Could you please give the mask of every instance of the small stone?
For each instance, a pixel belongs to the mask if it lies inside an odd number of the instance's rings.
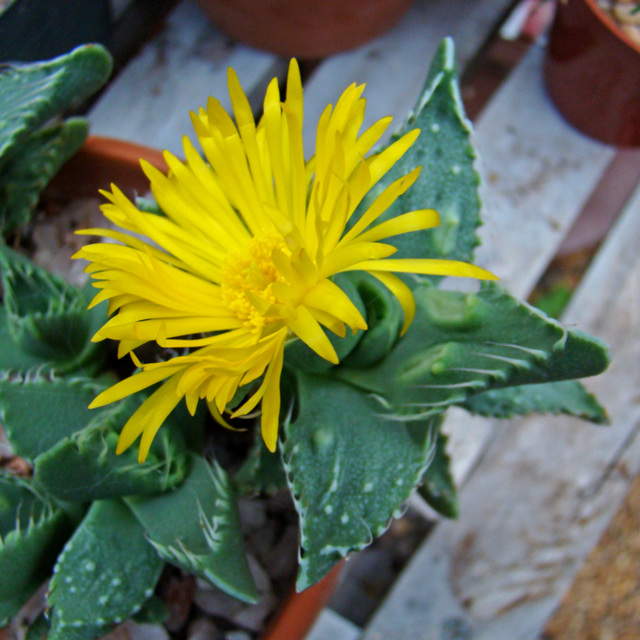
[[[102,640],[131,640],[132,636],[131,637],[130,631],[131,627],[135,624],[129,620],[113,629],[112,631],[102,638]]]
[[[636,11],[636,6],[629,3],[625,4],[617,4],[613,9],[613,16],[619,21],[623,23],[640,25],[640,12]]]
[[[248,553],[247,555],[248,564],[257,589],[259,593],[271,593],[272,588],[269,576],[266,570],[254,556]]]
[[[160,595],[165,602],[169,613],[168,619],[165,622],[165,626],[172,632],[179,631],[185,624],[189,617],[195,589],[195,580],[192,576],[181,573],[177,573],[164,583]]]
[[[187,640],[218,640],[220,632],[217,626],[210,620],[206,618],[198,618],[189,625],[187,636]]]
[[[0,459],[3,460],[7,459],[13,456],[12,448],[7,438],[3,428],[0,423]]]
[[[268,519],[263,526],[248,532],[247,547],[252,549],[258,558],[263,559],[268,556],[276,543],[277,535],[277,523],[272,519]]]
[[[170,637],[167,631],[163,626],[156,624],[140,624],[132,623],[132,627],[130,631],[130,636],[131,640],[170,640]]]
[[[200,610],[210,615],[219,617],[229,621],[247,605],[231,597],[202,580],[197,580],[193,597],[193,601]]]
[[[250,631],[259,632],[263,630],[267,619],[274,613],[279,603],[278,598],[271,592],[262,594],[258,603],[251,605],[247,605],[234,617],[233,622],[239,626]]]
[[[224,635],[225,640],[252,640],[251,635],[243,631],[236,630],[234,631],[230,631]]]
[[[245,605],[233,617],[233,622],[244,629],[252,631],[259,632],[263,630],[265,622],[275,610],[279,602],[273,591],[270,579],[266,571],[254,556],[248,553],[247,557],[252,575],[258,591],[260,595],[259,600],[256,604],[250,605]]]
[[[299,540],[298,525],[289,525],[286,529],[276,545],[273,549],[269,557],[265,559],[265,565],[270,576],[274,579],[286,578],[295,576],[298,560],[297,553]]]
[[[108,634],[101,639],[104,640],[170,640],[170,636],[163,626],[155,624],[137,624],[130,619],[114,629]]]
[[[640,26],[634,25],[622,25],[621,28],[636,44],[640,45]]]
[[[243,531],[248,532],[262,528],[267,524],[266,505],[265,501],[245,498],[238,499],[238,506],[241,523],[242,523]]]

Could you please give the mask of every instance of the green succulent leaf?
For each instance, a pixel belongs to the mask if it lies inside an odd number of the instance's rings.
[[[230,481],[223,469],[215,461],[210,463],[202,457],[193,455],[190,473],[183,483],[171,492],[147,498],[135,496],[125,500],[146,531],[149,540],[163,559],[200,577],[234,597],[247,602],[256,602],[257,594],[246,558],[236,501]]]
[[[0,415],[7,436],[16,454],[30,461],[50,449],[61,440],[83,429],[100,415],[113,413],[115,408],[109,407],[97,411],[88,410],[88,404],[108,385],[88,378],[64,378],[56,376],[52,370],[40,367],[23,373],[0,372]]]
[[[26,603],[33,594],[39,585],[36,585],[33,589],[25,592],[18,592],[14,594],[14,596],[4,600],[0,600],[0,628],[6,626],[10,621],[20,610]]]
[[[337,376],[376,395],[381,404],[381,410],[397,417],[424,416],[442,412],[451,405],[464,403],[468,397],[489,389],[597,375],[607,367],[609,360],[607,347],[594,338],[566,328],[525,303],[517,300],[495,285],[486,285],[476,294],[467,294],[422,287],[414,291],[417,307],[416,317],[409,330],[386,359],[377,365],[366,369],[336,368]]]
[[[301,537],[300,567],[297,582],[298,591],[307,588],[325,576],[335,564],[352,550],[362,549],[384,531],[422,477],[428,464],[435,431],[441,420],[440,416],[414,421],[391,421],[380,415],[377,403],[364,392],[332,378],[301,373],[298,377],[299,405],[298,416],[285,422],[284,457],[288,480],[300,519]]]
[[[21,146],[29,135],[61,112],[82,102],[104,84],[110,75],[112,64],[111,55],[101,45],[84,45],[50,61],[25,64],[5,64],[0,67],[0,111],[2,118],[0,125],[0,171],[12,155],[19,153]]]
[[[74,629],[79,633],[83,633],[83,627],[98,628],[123,621],[140,609],[152,594],[161,571],[163,563],[147,540],[143,529],[127,507],[119,500],[94,501],[83,521],[65,547],[56,565],[48,596],[48,604],[51,608],[52,638],[69,638],[65,633]]]
[[[441,220],[438,228],[401,235],[392,241],[398,250],[393,258],[445,258],[472,262],[474,248],[479,244],[475,232],[480,223],[479,177],[474,167],[475,151],[470,141],[472,124],[466,118],[459,90],[453,41],[447,38],[440,46],[434,58],[424,89],[413,114],[399,132],[391,140],[390,144],[409,131],[417,128],[421,130],[418,139],[369,194],[361,209],[362,210],[392,182],[419,166],[423,168],[415,184],[391,206],[379,221],[394,217],[404,212],[431,208],[439,212]],[[406,280],[414,285],[416,280]]]
[[[25,640],[48,640],[50,628],[50,622],[43,612],[36,619],[29,627]]]
[[[56,362],[58,370],[72,368],[78,365],[81,355],[86,350],[90,337],[90,315],[86,310],[86,299],[82,291],[67,283],[60,277],[50,273],[4,245],[0,243],[0,267],[4,292],[4,306],[7,317],[8,330],[14,344],[2,348],[17,348],[44,361]]]
[[[126,495],[152,495],[166,491],[178,485],[187,475],[189,468],[189,459],[180,428],[169,419],[155,438],[146,461],[138,464],[136,448],[131,448],[117,456],[115,450],[119,435],[128,418],[140,404],[142,397],[135,396],[98,411],[87,427],[62,440],[35,460],[35,477],[38,483],[57,499],[81,502],[111,498]]]
[[[72,118],[62,123],[37,131],[24,140],[19,153],[9,159],[0,175],[0,231],[6,233],[12,231],[28,222],[39,200],[41,192],[65,162],[80,149],[88,134],[88,121],[84,118]]]
[[[72,524],[65,513],[53,504],[38,495],[30,482],[7,474],[0,474],[0,574],[3,578],[0,582],[0,626],[4,625],[22,606],[49,575],[57,555],[72,531]]]
[[[571,380],[564,380],[557,382],[517,386],[501,389],[494,389],[469,397],[461,406],[472,413],[489,417],[504,418],[511,418],[517,415],[526,415],[534,412],[571,415],[599,424],[608,424],[608,416],[595,397],[587,391],[579,381]]]
[[[166,215],[157,202],[154,198],[144,197],[137,196],[135,200],[136,207],[141,211],[155,214],[163,217]]]
[[[287,488],[287,481],[281,455],[278,449],[273,453],[268,450],[261,435],[257,433],[245,461],[233,478],[234,485],[242,495],[253,495],[262,493],[272,494]]]
[[[4,309],[0,309],[0,371],[5,371],[9,370],[18,371],[24,371],[42,365],[42,359],[37,356],[24,352],[15,345],[9,330],[9,324],[7,316]]]
[[[451,470],[451,460],[446,450],[448,437],[439,429],[433,452],[433,458],[426,471],[418,488],[419,493],[428,504],[438,513],[448,518],[457,518],[459,511],[459,506],[456,486]]]
[[[132,617],[133,620],[138,624],[161,624],[166,621],[169,616],[169,611],[164,601],[160,598],[158,596],[152,595]]]
[[[49,625],[50,630],[48,636],[46,636],[47,640],[95,640],[103,636],[111,630],[111,625],[102,626],[96,625],[79,625],[71,627],[67,625],[58,625],[52,620]]]
[[[397,298],[377,279],[364,272],[352,272],[347,275],[355,286],[364,306],[365,311],[364,316],[368,327],[355,347],[341,362],[346,366],[355,367],[366,367],[375,364],[381,360],[390,352],[398,338],[403,324],[404,318],[403,312]]]

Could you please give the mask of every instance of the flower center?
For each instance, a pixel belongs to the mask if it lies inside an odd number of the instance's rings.
[[[280,302],[272,290],[273,284],[278,281],[285,282],[272,261],[272,253],[274,249],[285,249],[285,244],[281,236],[271,235],[250,240],[244,252],[229,252],[221,271],[222,279],[221,288],[223,301],[226,307],[236,314],[239,319],[247,326],[256,332],[260,331],[266,323],[276,321],[264,317],[251,300],[257,298],[271,304]]]

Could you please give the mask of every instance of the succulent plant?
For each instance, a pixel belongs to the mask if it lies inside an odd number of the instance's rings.
[[[159,431],[143,464],[130,449],[117,456],[114,451],[122,426],[146,398],[144,391],[100,409],[86,409],[96,394],[110,386],[119,376],[105,342],[92,343],[90,339],[107,315],[102,303],[87,312],[88,291],[73,287],[5,246],[0,249],[4,305],[0,318],[0,409],[6,434],[16,454],[26,459],[34,469],[30,477],[0,475],[0,624],[4,624],[49,575],[48,619],[36,622],[50,640],[94,638],[149,605],[164,561],[178,566],[243,601],[254,601],[257,594],[246,558],[235,496],[289,490],[300,518],[299,590],[316,583],[348,552],[363,548],[384,531],[416,489],[440,513],[454,518],[458,508],[442,424],[449,406],[484,415],[506,417],[537,411],[575,415],[601,424],[607,414],[576,379],[602,372],[608,364],[607,348],[596,339],[564,327],[496,285],[483,285],[475,294],[441,290],[438,277],[404,278],[416,301],[416,318],[402,337],[403,311],[397,300],[375,277],[355,272],[340,275],[342,288],[365,316],[369,330],[335,340],[341,364],[328,363],[299,341],[287,343],[281,387],[281,429],[276,454],[268,452],[256,428],[255,441],[233,477],[205,446],[219,428],[199,411],[193,418],[179,406]],[[438,51],[417,109],[400,133],[419,126],[421,134],[413,146],[367,197],[372,198],[415,165],[424,167],[418,181],[383,214],[388,220],[405,211],[433,208],[442,214],[440,227],[395,238],[396,256],[472,260],[481,211],[474,151],[459,95],[452,43],[446,40]],[[23,128],[1,121],[1,130],[30,131],[51,116],[21,115]],[[13,229],[26,219],[21,205],[4,210],[5,229]],[[54,80],[43,81],[29,93],[41,97]],[[12,112],[23,114],[14,101],[1,92]],[[155,204],[144,200],[138,207],[161,213]],[[53,69],[61,63],[53,61],[36,68]],[[0,150],[16,148],[2,141]]]
[[[27,223],[38,201],[41,192],[56,172],[83,144],[88,132],[88,121],[83,117],[61,118],[62,113],[73,107],[77,107],[105,83],[111,72],[111,57],[101,45],[86,45],[75,49],[70,53],[43,63],[7,63],[0,65],[0,179],[0,232],[7,234]]]

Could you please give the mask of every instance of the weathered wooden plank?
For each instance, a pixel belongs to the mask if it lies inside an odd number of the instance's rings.
[[[633,478],[640,472],[640,404],[637,391],[640,382],[640,276],[640,189],[586,276],[564,319],[609,341],[614,360],[609,372],[590,381],[589,387],[607,403],[613,424],[608,428],[595,428],[570,418],[533,417],[505,425],[461,494],[461,520],[440,524],[413,559],[363,637],[367,640],[381,640],[385,638],[431,640],[460,637],[470,640],[535,640],[586,556],[614,514]]]
[[[480,156],[479,169],[484,179],[482,190],[485,225],[478,231],[483,244],[477,251],[477,262],[493,271],[515,295],[526,298],[550,262],[614,154],[613,148],[599,144],[570,129],[555,111],[545,93],[541,76],[543,50],[536,46],[529,53],[488,105],[476,126],[476,141]],[[450,411],[444,428],[449,434],[454,476],[461,486],[494,436],[492,421],[457,411]]]
[[[388,32],[357,49],[333,56],[324,61],[309,80],[305,88],[305,153],[311,156],[315,142],[315,127],[321,113],[327,104],[335,102],[344,88],[354,82],[367,84],[365,95],[368,101],[365,127],[385,116],[392,115],[396,121],[389,131],[401,125],[410,109],[414,107],[426,77],[431,59],[442,39],[450,35],[456,40],[458,64],[463,69],[477,51],[512,0],[486,0],[471,2],[464,0],[417,0],[401,22]]]
[[[477,262],[493,271],[514,294],[526,298],[550,262],[615,153],[613,148],[595,142],[569,128],[556,112],[545,93],[542,81],[542,48],[534,47],[490,102],[476,125],[476,141],[480,156],[479,168],[484,179],[482,191],[485,225],[478,231],[483,244],[477,251]],[[492,425],[490,421],[460,412],[451,412],[444,427],[451,435],[450,447],[454,463],[454,474],[459,483],[463,482],[492,438]]]
[[[478,261],[493,270],[513,292],[525,296],[539,279],[614,154],[614,149],[591,140],[571,129],[557,113],[546,94],[542,78],[543,48],[534,46],[501,89],[493,98],[477,123],[477,145],[486,186],[483,190],[485,226],[480,230],[483,245],[478,252]]]
[[[357,640],[361,637],[362,630],[358,627],[334,612],[330,609],[326,608],[322,612],[320,616],[307,636],[305,640]]]
[[[282,75],[286,69],[286,63],[280,58],[239,45],[230,45],[228,39],[219,32],[200,11],[192,0],[186,0],[172,12],[162,32],[119,74],[89,113],[92,133],[124,139],[158,148],[170,150],[178,155],[182,156],[182,136],[193,132],[188,112],[205,105],[209,96],[215,95],[225,107],[229,108],[226,74],[229,66],[235,69],[253,104],[262,102],[262,90],[273,75]]]

